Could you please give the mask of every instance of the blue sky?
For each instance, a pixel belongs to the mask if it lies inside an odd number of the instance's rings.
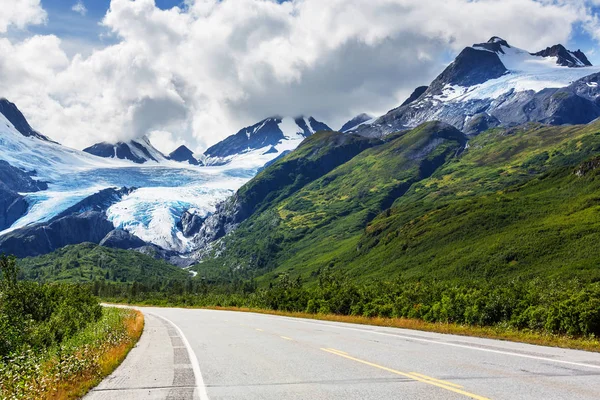
[[[83,16],[72,9],[78,0],[42,0],[41,4],[48,14],[48,19],[45,25],[30,26],[29,32],[36,34],[53,34],[65,41],[66,52],[72,54],[78,52],[88,53],[94,47],[101,47],[114,43],[115,39],[106,34],[108,32],[100,24],[110,5],[110,0],[84,0],[83,3],[87,11]],[[182,0],[155,0],[156,5],[163,9],[169,9],[173,7],[182,5]]]

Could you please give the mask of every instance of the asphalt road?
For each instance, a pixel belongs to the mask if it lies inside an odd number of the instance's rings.
[[[141,308],[146,317],[146,327],[140,341],[120,367],[86,397],[93,399],[407,399],[600,399],[600,354],[499,341],[398,329],[308,320],[238,312],[157,308]]]

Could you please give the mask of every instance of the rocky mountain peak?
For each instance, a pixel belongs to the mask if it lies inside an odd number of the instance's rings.
[[[556,57],[558,65],[566,67],[577,68],[589,66],[592,66],[591,62],[588,59],[584,53],[580,50],[573,52],[565,48],[562,44],[558,44],[551,47],[548,47],[544,50],[532,54],[532,55],[544,57]]]
[[[263,120],[253,125],[244,128],[220,142],[207,149],[204,154],[206,163],[212,165],[226,163],[227,158],[257,150],[261,150],[263,154],[274,154],[294,148],[305,138],[319,131],[332,130],[328,126],[312,117],[301,116],[294,118],[275,116]]]
[[[93,155],[105,158],[117,158],[132,161],[139,164],[142,164],[148,161],[153,161],[157,162],[166,158],[162,153],[153,146],[148,138],[145,136],[141,138],[132,140],[126,142],[120,141],[116,143],[102,142],[84,149],[83,151]]]
[[[11,102],[4,98],[0,98],[0,113],[4,115],[8,121],[12,124],[17,131],[26,137],[34,137],[46,141],[51,141],[49,138],[41,134],[33,129],[28,122],[24,116],[14,103]]]
[[[194,157],[194,153],[187,147],[184,145],[180,145],[177,149],[170,153],[167,158],[174,161],[183,162],[187,162],[193,165],[200,165],[201,163]]]
[[[374,118],[372,116],[365,113],[361,113],[353,118],[347,122],[341,127],[340,132],[347,132],[352,130],[356,128],[362,124]]]
[[[475,48],[484,49],[492,52],[497,53],[505,54],[504,47],[510,49],[511,47],[506,40],[496,36],[494,36],[484,43],[475,44],[471,47]]]

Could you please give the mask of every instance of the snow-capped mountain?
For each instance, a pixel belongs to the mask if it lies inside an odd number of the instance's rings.
[[[0,252],[26,251],[30,254],[40,254],[52,250],[56,247],[81,241],[102,241],[116,247],[143,242],[171,252],[186,252],[192,244],[179,227],[184,214],[190,210],[201,219],[215,211],[215,205],[229,196],[255,175],[257,170],[278,154],[270,154],[221,167],[205,167],[169,160],[152,150],[146,141],[138,141],[155,161],[137,164],[127,159],[114,158],[115,147],[111,147],[113,157],[104,158],[58,144],[41,135],[29,134],[34,131],[16,108],[10,107],[7,113],[24,134],[0,111],[0,206],[4,205],[0,214]],[[134,153],[137,146],[129,144],[131,152],[141,158],[140,153],[147,157],[146,152]]]
[[[365,113],[362,113],[353,118],[347,122],[340,128],[340,132],[347,132],[357,128],[359,126],[373,119],[373,117]]]
[[[585,54],[580,50],[573,52],[567,50],[564,46],[559,44],[551,47],[546,48],[546,49],[536,53],[533,55],[544,57],[556,57],[558,65],[569,67],[579,67],[592,66],[591,61],[590,63]]]
[[[365,136],[378,137],[397,131],[414,127],[426,121],[437,120],[448,123],[468,134],[476,134],[493,126],[511,126],[533,121],[555,124],[586,123],[600,116],[600,109],[568,88],[572,84],[582,78],[600,71],[600,68],[593,67],[581,51],[571,52],[559,44],[537,53],[531,53],[512,46],[502,38],[494,37],[487,42],[465,48],[456,58],[427,88],[421,87],[402,105],[370,123],[365,123],[353,130]],[[583,107],[590,112],[584,113],[577,111]]]
[[[153,146],[145,135],[144,137],[124,142],[111,143],[105,142],[98,143],[83,150],[85,152],[99,157],[110,158],[115,158],[132,161],[139,164],[142,164],[149,161],[159,162],[165,160],[166,158],[162,153]]]
[[[184,145],[182,145],[168,155],[167,159],[179,162],[186,162],[192,165],[200,165],[201,163],[194,157],[194,153],[188,148]]]
[[[278,117],[272,117],[263,120],[251,126],[242,129],[234,135],[228,137],[205,151],[203,162],[207,165],[222,165],[228,163],[237,158],[265,158],[263,156],[268,156],[263,164],[274,158],[280,153],[294,149],[307,137],[318,131],[331,130],[327,125],[311,117],[286,118]]]

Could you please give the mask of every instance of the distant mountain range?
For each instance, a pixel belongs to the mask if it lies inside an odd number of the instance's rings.
[[[557,125],[587,123],[600,116],[600,108],[596,103],[599,93],[597,86],[599,68],[593,67],[582,51],[570,52],[560,44],[536,53],[532,53],[512,46],[502,38],[494,37],[488,41],[465,48],[456,58],[429,86],[417,88],[411,97],[399,107],[369,123],[364,123],[351,131],[370,137],[381,137],[394,132],[413,128],[427,121],[438,120],[450,124],[469,135],[475,135],[489,128],[500,126],[507,127],[515,126],[528,122],[539,122]]]
[[[91,242],[117,248],[134,248],[163,257],[169,257],[192,250],[193,238],[204,219],[213,212],[218,201],[223,200],[270,162],[292,151],[306,138],[318,130],[331,130],[326,125],[312,118],[268,118],[231,136],[198,157],[183,144],[169,155],[163,154],[145,137],[124,142],[111,143],[103,142],[79,151],[61,145],[35,131],[15,105],[6,100],[0,100],[0,134],[2,145],[0,153],[0,251],[24,257],[45,254],[70,244]],[[220,168],[208,170],[204,163]]]
[[[155,148],[146,137],[115,143],[99,143],[80,151],[62,146],[32,129],[15,105],[6,100],[0,100],[0,207],[0,252],[9,252],[22,257],[46,254],[67,245],[88,242],[124,249],[133,249],[186,266],[199,261],[217,259],[225,265],[268,271],[275,263],[312,263],[301,255],[316,255],[313,249],[331,248],[333,261],[338,253],[351,258],[348,248],[362,251],[388,241],[404,246],[392,236],[381,237],[370,229],[386,218],[384,213],[410,194],[412,200],[420,201],[415,188],[427,184],[421,193],[436,204],[435,196],[444,194],[443,169],[448,176],[453,175],[452,162],[465,163],[463,155],[475,154],[472,145],[483,146],[498,141],[491,127],[506,135],[522,131],[526,123],[549,125],[588,124],[600,116],[599,72],[581,51],[570,51],[558,44],[534,54],[514,47],[496,36],[488,41],[468,47],[428,86],[419,86],[407,100],[381,117],[360,114],[342,126],[339,133],[312,117],[271,117],[242,129],[199,154],[182,145],[167,156]],[[493,183],[515,168],[524,173],[538,164],[527,157],[553,158],[552,151],[571,152],[549,141],[543,145],[547,155],[538,154],[532,144],[524,144],[518,160],[506,156]],[[477,187],[466,183],[464,187],[454,187],[459,193],[479,193]],[[574,166],[583,158],[572,156],[564,165]],[[462,173],[470,179],[469,164],[460,164]],[[509,181],[493,187],[508,188]],[[593,141],[581,131],[577,134]],[[348,246],[346,254],[339,246]],[[517,146],[516,140],[505,145]]]
[[[306,138],[318,131],[328,131],[332,130],[327,125],[311,117],[286,118],[278,117],[272,117],[263,120],[251,126],[242,129],[234,135],[228,137],[205,151],[203,162],[207,165],[219,165],[230,161],[231,157],[246,153],[258,151],[262,154],[278,154],[287,150],[293,150]]]
[[[105,142],[99,143],[84,149],[83,151],[99,157],[110,158],[115,158],[133,161],[134,162],[140,164],[150,161],[160,162],[166,159],[164,155],[152,145],[147,137],[142,137],[141,139],[137,139],[126,142],[118,142],[114,144]]]

